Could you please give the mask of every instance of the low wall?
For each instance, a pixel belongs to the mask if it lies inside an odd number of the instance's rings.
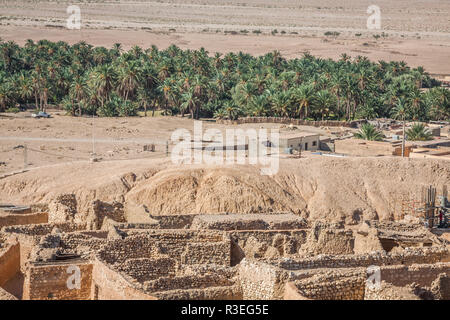
[[[46,223],[48,222],[48,213],[44,212],[35,212],[37,213],[23,214],[12,214],[12,213],[4,215],[0,215],[0,228],[3,227],[7,226],[20,225],[35,224]]]
[[[4,285],[6,282],[20,271],[20,245],[17,241],[16,243],[8,245],[4,248],[0,250],[0,286]]]
[[[147,280],[157,279],[157,278],[171,275],[174,276],[176,272],[176,261],[170,258],[166,258],[162,258],[152,259],[147,258],[133,259],[128,260],[124,263],[118,267],[118,270],[125,273],[134,279],[140,282]]]
[[[439,274],[444,273],[450,276],[450,263],[446,262],[445,263],[425,264],[420,264],[408,266],[401,265],[391,266],[387,266],[381,267],[381,279],[395,286],[403,287],[414,282],[419,285],[429,287]]]
[[[168,291],[177,289],[181,290],[194,289],[198,289],[212,287],[217,287],[230,286],[234,284],[231,281],[223,276],[215,274],[209,274],[205,275],[189,275],[173,277],[162,277],[158,279],[147,281],[144,284],[145,291],[150,292],[164,291]]]
[[[240,118],[236,120],[217,119],[215,123],[229,125],[249,123],[276,123],[287,124],[300,125],[320,127],[322,126],[327,127],[345,127],[356,128],[359,123],[366,122],[362,120],[346,122],[348,121],[337,121],[333,120],[323,121],[313,121],[297,119],[293,118],[271,117],[247,117],[245,118]]]
[[[366,283],[366,277],[364,272],[356,271],[345,273],[344,275],[336,274],[318,275],[302,280],[296,281],[295,284],[298,290],[298,294],[309,299],[318,300],[364,300],[364,295]]]
[[[387,142],[369,141],[364,140],[360,139],[345,139],[343,140],[335,140],[334,143],[335,148],[335,152],[341,154],[346,154],[358,156],[392,156],[395,150],[391,143]]]
[[[199,289],[173,290],[162,292],[156,293],[158,299],[165,300],[242,300],[242,293],[238,284],[233,286],[219,287],[211,287]]]
[[[31,264],[28,269],[25,278],[23,297],[24,300],[87,300],[91,299],[92,270],[93,268],[92,263],[84,261],[74,261],[70,263],[46,264]],[[81,283],[80,289],[69,289],[68,284],[74,275],[73,271],[68,268],[74,265],[80,269]]]

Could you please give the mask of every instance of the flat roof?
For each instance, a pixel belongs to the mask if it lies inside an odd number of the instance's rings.
[[[317,133],[305,132],[292,132],[288,133],[280,133],[279,137],[281,138],[279,139],[291,139],[305,137],[315,136],[319,136],[321,135]]]

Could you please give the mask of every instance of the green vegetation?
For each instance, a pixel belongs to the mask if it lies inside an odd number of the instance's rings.
[[[45,110],[48,105],[61,105],[71,115],[96,114],[102,116],[122,116],[137,115],[138,111],[159,110],[164,114],[181,115],[190,114],[192,118],[205,117],[235,118],[241,116],[283,116],[313,119],[346,119],[388,117],[402,104],[402,111],[397,115],[403,120],[450,120],[450,91],[442,87],[421,68],[412,69],[403,62],[372,62],[361,56],[352,59],[345,54],[337,61],[319,58],[306,54],[301,58],[286,60],[277,51],[256,57],[241,52],[211,55],[205,50],[183,50],[173,45],[161,51],[154,46],[145,50],[136,46],[127,52],[123,52],[119,43],[110,48],[94,47],[83,42],[72,45],[62,42],[55,43],[44,40],[36,42],[30,40],[22,48],[13,42],[0,42],[0,112],[19,105],[35,104],[39,110]],[[431,88],[423,93],[420,88]]]
[[[358,132],[354,134],[354,137],[358,139],[362,139],[372,141],[382,141],[383,137],[383,134],[372,125],[370,124],[363,124]]]
[[[332,31],[328,31],[323,34],[326,36],[331,36],[338,37],[340,34],[340,32]]]
[[[432,135],[430,131],[426,128],[424,124],[420,123],[414,123],[410,129],[406,131],[407,136],[408,140],[415,141],[425,141],[430,140],[432,139]]]

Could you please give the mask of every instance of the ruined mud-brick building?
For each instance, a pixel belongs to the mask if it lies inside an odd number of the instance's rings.
[[[364,221],[357,227],[348,228],[340,223],[315,222],[310,224],[294,214],[228,214],[151,216],[146,223],[128,223],[124,217],[123,208],[118,204],[109,205],[99,202],[93,203],[93,210],[80,219],[71,197],[59,198],[59,204],[34,209],[24,215],[46,216],[47,221],[26,221],[11,219],[0,231],[0,299],[273,299],[449,299],[450,290],[450,258],[447,241],[420,225],[395,222]]]

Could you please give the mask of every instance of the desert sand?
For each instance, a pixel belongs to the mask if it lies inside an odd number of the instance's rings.
[[[261,0],[247,1],[243,3],[236,1],[157,1],[92,1],[79,4],[81,12],[81,30],[66,30],[68,2],[54,2],[40,1],[38,7],[33,1],[3,1],[0,5],[0,37],[7,41],[11,40],[23,45],[27,39],[75,42],[84,41],[94,45],[110,47],[115,43],[120,43],[125,50],[137,45],[143,47],[157,46],[163,49],[174,43],[184,49],[196,49],[203,47],[212,54],[241,51],[256,55],[261,55],[277,49],[287,58],[299,57],[305,52],[325,58],[337,59],[343,52],[354,57],[359,55],[366,56],[373,60],[403,60],[413,67],[424,66],[427,71],[434,74],[450,74],[450,66],[446,62],[450,56],[450,3],[444,0],[430,2],[424,0],[380,1],[376,3],[381,11],[381,30],[367,30],[368,8],[373,2],[354,0],[349,1],[339,0],[300,1],[287,0],[274,3]],[[327,32],[340,32],[338,37],[323,36]],[[384,33],[385,37],[373,38]],[[272,36],[274,30],[279,32]],[[260,35],[253,32],[261,31]]]

